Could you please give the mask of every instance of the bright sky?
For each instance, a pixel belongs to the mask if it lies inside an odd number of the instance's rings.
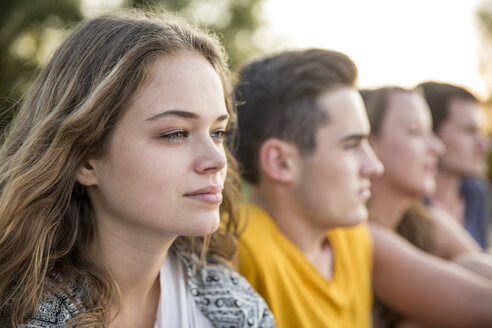
[[[478,60],[480,36],[476,16],[476,10],[482,0],[347,0],[343,1],[325,0],[265,0],[264,6],[269,34],[280,36],[285,46],[289,48],[320,47],[327,48],[343,52],[351,57],[359,68],[359,86],[368,87],[386,84],[396,84],[410,87],[423,80],[432,79],[457,83],[468,87],[483,97],[487,95],[484,80],[480,74]]]

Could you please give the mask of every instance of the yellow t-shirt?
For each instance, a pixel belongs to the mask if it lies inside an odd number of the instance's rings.
[[[327,235],[333,248],[334,258],[334,271],[332,280],[325,279],[306,258],[297,247],[284,236],[273,221],[264,210],[253,206],[242,206],[242,221],[248,223],[239,240],[239,271],[263,297],[271,309],[280,328],[293,327],[301,327],[366,328],[371,327],[371,311],[372,301],[371,284],[372,262],[372,246],[370,234],[366,223],[355,227],[331,229]]]

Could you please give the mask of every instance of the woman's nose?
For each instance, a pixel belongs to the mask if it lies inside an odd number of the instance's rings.
[[[227,160],[223,143],[218,144],[210,137],[206,141],[202,143],[198,146],[199,148],[196,153],[197,156],[195,160],[195,171],[200,174],[214,173],[219,171],[226,167]]]

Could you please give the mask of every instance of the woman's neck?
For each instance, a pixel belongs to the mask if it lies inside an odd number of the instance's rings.
[[[108,272],[117,284],[119,295],[118,304],[113,304],[110,327],[153,327],[160,294],[159,272],[174,238],[174,237],[165,238],[161,235],[151,233],[135,227],[130,228],[123,223],[106,222],[99,219],[97,236],[90,249],[90,255],[96,265]]]
[[[449,174],[445,171],[439,169],[436,179],[436,191],[432,198],[434,204],[453,216],[459,221],[462,221],[463,217],[462,211],[456,209],[462,207],[463,200],[461,194],[461,186],[462,180],[458,175]]]
[[[372,221],[391,229],[395,230],[400,222],[405,211],[409,206],[412,198],[380,179],[374,179],[372,186],[372,195],[368,203],[368,207],[370,214],[370,218]]]

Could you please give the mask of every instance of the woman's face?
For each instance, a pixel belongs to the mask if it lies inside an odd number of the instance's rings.
[[[411,196],[431,195],[435,190],[435,183],[436,167],[439,155],[443,153],[443,145],[432,132],[432,122],[429,110],[423,98],[419,94],[400,91],[394,91],[389,95],[388,106],[382,124],[380,134],[371,138],[371,143],[376,154],[385,166],[385,172],[379,179],[385,182],[398,192]]]
[[[227,165],[223,140],[229,116],[225,104],[221,81],[212,66],[201,55],[185,53],[161,57],[151,69],[151,78],[137,93],[135,99],[110,135],[106,154],[100,158],[90,160],[80,171],[78,181],[87,186],[90,198],[97,220],[117,229],[123,228],[133,232],[150,231],[174,237],[180,235],[205,235],[215,231],[219,223],[219,206],[222,200],[222,191],[226,175]]]

